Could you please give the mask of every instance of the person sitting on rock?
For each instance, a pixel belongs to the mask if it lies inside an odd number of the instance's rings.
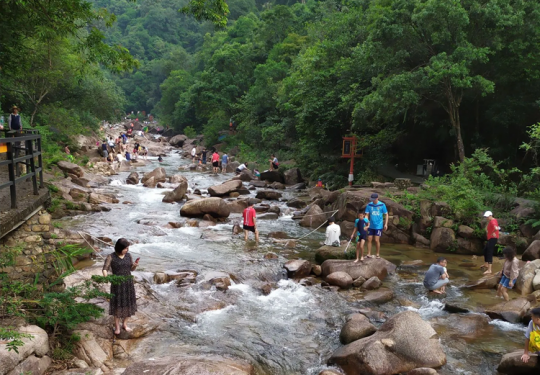
[[[319,178],[317,182],[316,187],[324,188],[323,187],[322,179]]]
[[[341,229],[335,222],[335,221],[334,217],[330,217],[328,220],[329,224],[326,230],[326,239],[324,243],[324,244],[328,246],[339,247],[340,245],[340,240],[339,240],[341,233]]]
[[[540,308],[538,307],[531,310],[531,321],[530,321],[525,334],[526,339],[524,353],[521,357],[521,360],[525,363],[529,362],[530,357],[530,353],[535,354],[540,356]]]
[[[131,156],[128,150],[127,152],[126,150],[125,157],[127,161],[131,161]]]
[[[438,294],[444,294],[446,286],[449,282],[448,275],[446,270],[447,262],[446,258],[440,256],[437,260],[436,264],[432,264],[427,272],[426,272],[423,284],[428,290]]]
[[[501,277],[497,292],[497,297],[503,297],[507,301],[509,301],[509,297],[507,291],[508,289],[512,289],[516,282],[517,278],[519,274],[519,261],[516,257],[516,251],[510,247],[506,247],[503,251],[503,255],[505,259],[505,262],[502,269],[499,274]]]

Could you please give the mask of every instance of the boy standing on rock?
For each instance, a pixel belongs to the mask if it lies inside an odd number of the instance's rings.
[[[363,212],[359,211],[358,213],[358,217],[355,222],[355,227],[350,239],[352,241],[357,233],[356,255],[356,259],[354,262],[356,263],[364,260],[364,245],[366,241],[367,237],[367,233],[370,224],[368,220]],[[361,254],[359,253],[361,249]]]
[[[243,225],[245,241],[247,242],[248,238],[248,234],[251,230],[255,235],[255,239],[258,243],[259,239],[259,233],[257,229],[256,220],[256,212],[253,206],[253,202],[248,200],[248,206],[243,212]]]
[[[380,259],[380,238],[382,235],[383,230],[388,230],[388,213],[386,205],[382,202],[379,201],[377,192],[371,195],[371,202],[366,207],[365,211],[366,215],[369,220],[368,239],[368,253],[367,258],[371,258],[372,240],[375,239],[376,249],[376,258]]]

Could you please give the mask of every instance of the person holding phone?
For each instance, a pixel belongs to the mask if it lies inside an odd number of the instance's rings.
[[[128,240],[124,238],[117,239],[114,249],[114,253],[107,255],[102,272],[105,277],[108,275],[108,270],[111,270],[113,275],[122,276],[129,276],[128,279],[119,284],[111,284],[110,292],[112,296],[110,300],[109,315],[114,315],[115,327],[114,334],[119,335],[121,330],[120,321],[123,320],[122,328],[128,332],[132,331],[127,325],[127,321],[130,316],[134,315],[137,310],[136,299],[134,284],[131,272],[137,268],[140,257],[134,263],[131,256],[128,252],[130,244]]]

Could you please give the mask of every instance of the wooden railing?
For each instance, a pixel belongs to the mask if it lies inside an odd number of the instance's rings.
[[[7,165],[8,169],[9,181],[4,183],[0,183],[0,190],[10,187],[11,209],[17,208],[17,185],[31,177],[33,186],[33,195],[39,195],[38,186],[38,178],[39,180],[39,188],[44,188],[43,176],[41,136],[37,130],[30,129],[19,132],[6,130],[0,133],[4,133],[4,138],[0,138],[0,144],[7,145],[7,160],[0,160],[0,167]],[[21,165],[26,165],[26,173],[21,175]]]

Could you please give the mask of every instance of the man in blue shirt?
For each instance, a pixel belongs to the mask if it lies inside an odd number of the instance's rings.
[[[227,166],[229,158],[228,157],[227,153],[225,152],[222,157],[222,163],[221,167],[222,169],[222,173],[225,173],[226,171]]]
[[[366,207],[365,212],[370,222],[368,232],[368,253],[367,257],[371,258],[372,241],[375,239],[376,247],[376,258],[380,258],[380,238],[382,235],[382,231],[388,229],[388,212],[385,204],[379,201],[377,192],[371,195],[371,202]]]

